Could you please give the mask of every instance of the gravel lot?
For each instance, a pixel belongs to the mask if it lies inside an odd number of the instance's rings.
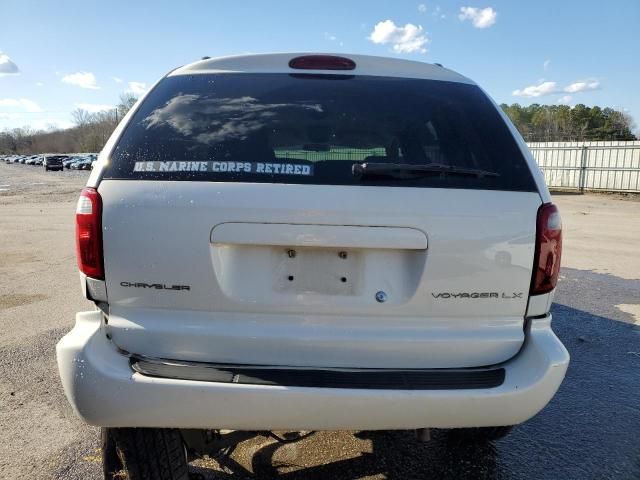
[[[558,195],[554,198],[564,216],[565,240],[562,279],[554,307],[554,327],[572,355],[571,367],[558,395],[544,411],[500,442],[482,447],[452,448],[436,431],[430,444],[416,443],[412,432],[321,432],[295,444],[281,445],[262,435],[243,443],[232,454],[197,463],[192,469],[208,478],[299,478],[310,479],[397,478],[458,478],[640,479],[640,374],[640,201],[605,195]],[[1,163],[0,168],[0,424],[3,440],[0,444],[0,478],[101,479],[97,430],[80,422],[71,412],[59,383],[54,353],[55,342],[72,327],[75,312],[93,306],[81,297],[74,255],[73,214],[78,193],[86,181],[87,172],[44,172],[42,168]]]

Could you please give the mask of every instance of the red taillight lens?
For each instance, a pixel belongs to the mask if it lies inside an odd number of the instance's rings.
[[[534,261],[534,267],[531,286],[531,295],[537,295],[547,293],[554,289],[556,286],[560,270],[561,255],[562,247],[562,227],[560,215],[557,207],[553,203],[548,203],[541,206],[538,211],[537,220],[536,243]]]
[[[86,188],[82,190],[77,206],[76,213],[76,247],[78,265],[80,270],[89,277],[100,279],[104,279],[104,267],[102,245],[102,232],[101,230],[102,204],[101,198],[95,188]]]
[[[354,61],[344,57],[328,55],[309,55],[305,56],[296,57],[289,61],[289,67],[294,69],[315,70],[351,70],[355,69],[356,65]]]

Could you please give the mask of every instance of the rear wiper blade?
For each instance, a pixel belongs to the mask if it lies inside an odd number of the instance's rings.
[[[352,172],[354,176],[358,178],[375,176],[388,177],[396,179],[413,179],[422,177],[427,175],[438,174],[464,176],[470,176],[479,178],[488,177],[496,177],[500,176],[498,173],[484,170],[458,167],[435,163],[425,164],[407,164],[385,163],[355,163],[352,167]]]

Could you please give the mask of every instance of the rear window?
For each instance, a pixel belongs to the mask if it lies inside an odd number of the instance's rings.
[[[362,76],[279,74],[203,74],[165,78],[150,93],[133,117],[115,148],[103,178],[190,181],[243,182],[464,188],[535,191],[535,185],[522,154],[496,109],[478,86],[431,80]],[[433,164],[492,172],[498,175],[481,177],[434,174],[404,178],[357,176],[353,174],[353,163]]]

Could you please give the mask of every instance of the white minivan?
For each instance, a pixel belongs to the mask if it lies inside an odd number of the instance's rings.
[[[187,479],[187,456],[206,454],[225,443],[220,431],[316,430],[449,429],[452,435],[480,440],[497,439],[541,410],[556,393],[568,367],[569,355],[551,328],[550,307],[560,268],[562,221],[527,146],[499,107],[471,80],[439,65],[361,55],[269,54],[205,59],[169,72],[138,102],[111,135],[77,205],[77,253],[83,291],[97,310],[77,313],[75,328],[57,344],[57,357],[64,390],[76,413],[88,423],[103,427],[105,476],[124,470],[131,479]]]

